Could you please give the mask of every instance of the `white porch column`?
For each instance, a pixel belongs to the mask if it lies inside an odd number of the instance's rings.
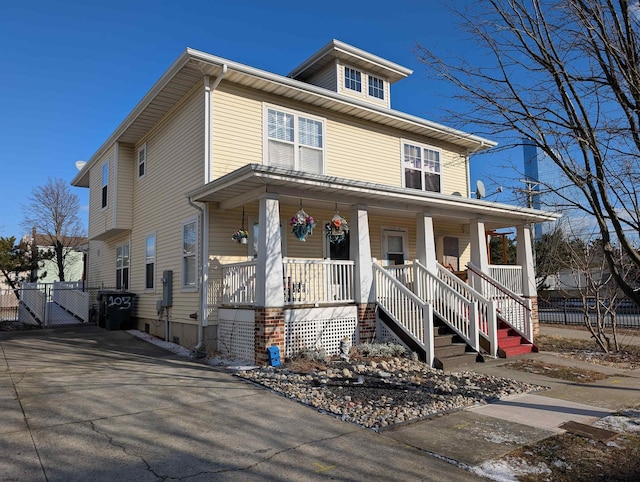
[[[417,215],[416,240],[416,250],[417,258],[427,269],[430,273],[436,273],[437,267],[436,248],[432,216],[428,213],[420,213]]]
[[[472,220],[470,223],[470,243],[471,247],[470,260],[481,272],[489,274],[489,267],[485,227],[483,221],[479,220]],[[482,292],[480,280],[474,275],[471,272],[469,278],[471,282],[471,286],[478,291]]]
[[[267,194],[259,200],[259,227],[258,250],[256,273],[256,306],[267,308],[284,306],[283,273],[283,266],[279,208],[279,202],[277,194]]]
[[[523,296],[526,298],[532,298],[537,296],[535,276],[535,271],[533,259],[533,252],[531,236],[531,230],[529,225],[521,225],[517,227],[517,264],[522,267],[522,282]]]
[[[354,281],[355,289],[355,302],[359,304],[364,304],[374,302],[373,283],[373,274],[371,250],[367,206],[357,205],[351,208],[350,233],[350,257],[355,263]]]

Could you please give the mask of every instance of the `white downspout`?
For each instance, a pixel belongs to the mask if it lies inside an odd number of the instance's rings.
[[[209,220],[208,205],[205,203],[194,203],[190,197],[187,202],[192,206],[200,211],[200,217],[201,221],[200,226],[200,257],[201,261],[200,292],[198,311],[198,341],[194,349],[196,356],[204,344],[204,327],[208,325],[208,284],[209,262]],[[204,126],[204,158],[204,185],[212,181],[212,167],[213,151],[211,143],[212,112],[212,96],[213,92],[218,86],[225,76],[228,70],[227,64],[223,64],[221,72],[211,86],[209,76],[204,75],[204,109],[205,113]]]

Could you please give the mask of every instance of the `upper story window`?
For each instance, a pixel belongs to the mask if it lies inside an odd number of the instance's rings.
[[[384,98],[384,81],[376,77],[369,75],[368,78],[368,92],[370,97],[374,97],[383,100]]]
[[[127,290],[129,286],[129,267],[130,263],[129,252],[130,245],[127,243],[116,247],[116,289],[120,289]]]
[[[138,177],[141,178],[145,176],[146,170],[146,159],[147,155],[146,148],[146,144],[143,144],[138,151]]]
[[[344,82],[345,88],[359,92],[363,91],[362,90],[362,74],[360,71],[353,69],[349,67],[344,67]]]
[[[101,207],[103,208],[107,207],[108,191],[109,166],[108,159],[103,165],[102,170],[102,196]]]
[[[434,192],[441,192],[441,175],[440,152],[427,146],[408,142],[403,142],[403,159],[404,179],[405,187]]]
[[[196,287],[196,261],[198,234],[197,233],[197,220],[193,218],[183,222],[182,263],[182,287]]]
[[[305,114],[273,108],[267,108],[265,122],[267,126],[266,132],[265,163],[271,166],[283,167],[289,169],[321,174],[324,172],[324,120],[312,117]]]
[[[156,241],[156,237],[155,233],[146,236],[145,249],[145,289],[152,290],[155,288],[155,277]]]

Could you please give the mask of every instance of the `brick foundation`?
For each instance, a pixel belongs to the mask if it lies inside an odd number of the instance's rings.
[[[375,341],[376,329],[376,303],[358,304],[358,334],[360,343]]]
[[[282,357],[284,353],[285,343],[284,312],[283,308],[256,308],[255,313],[255,353],[256,363],[260,365],[265,365],[269,363],[267,348],[274,345],[278,346]]]
[[[532,328],[534,340],[534,343],[540,332],[539,322],[538,305],[538,300],[537,296],[535,297],[526,297],[531,303],[532,313],[531,311],[532,317]]]

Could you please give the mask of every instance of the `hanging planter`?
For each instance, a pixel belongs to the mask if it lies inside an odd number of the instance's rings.
[[[293,233],[300,242],[305,242],[307,237],[311,234],[316,223],[313,217],[308,215],[302,208],[302,203],[300,203],[300,210],[292,217],[290,221],[290,225]]]
[[[340,216],[339,212],[336,208],[336,212],[330,222],[325,225],[325,230],[326,236],[331,244],[338,244],[342,243],[345,239],[349,231],[349,227],[347,222],[344,218]]]
[[[243,206],[242,217],[242,221],[241,228],[232,235],[231,239],[241,244],[247,244],[248,237],[248,233],[244,228],[244,219],[245,217],[244,208]]]

